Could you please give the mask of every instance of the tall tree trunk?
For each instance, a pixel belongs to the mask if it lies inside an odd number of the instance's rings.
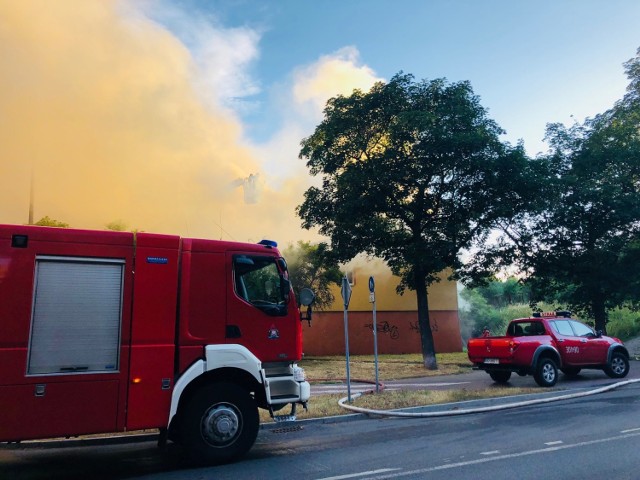
[[[432,332],[430,324],[428,304],[427,287],[424,274],[417,268],[415,275],[415,281],[417,301],[418,322],[420,331],[424,368],[431,370],[437,370],[437,363],[435,354],[435,350]]]
[[[601,295],[597,295],[593,300],[591,306],[594,317],[595,323],[595,331],[601,331],[605,336],[607,333],[606,327],[607,319],[607,314],[604,301],[601,297]]]

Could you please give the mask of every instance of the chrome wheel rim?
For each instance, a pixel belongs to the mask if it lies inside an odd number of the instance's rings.
[[[554,369],[552,365],[546,362],[543,366],[542,372],[542,376],[546,383],[551,383],[554,381],[555,377],[555,373]]]
[[[617,375],[622,375],[625,371],[626,368],[624,360],[621,358],[616,356],[612,359],[611,364],[611,368],[613,372]]]
[[[242,428],[242,418],[240,413],[233,405],[221,403],[214,405],[206,411],[201,420],[201,433],[204,440],[210,445],[214,447],[224,447],[234,442],[237,438]]]

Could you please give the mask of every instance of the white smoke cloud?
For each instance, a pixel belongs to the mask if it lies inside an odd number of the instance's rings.
[[[277,109],[282,115],[282,127],[272,135],[268,142],[255,146],[255,153],[262,159],[264,168],[271,181],[276,185],[284,179],[292,175],[303,180],[308,185],[311,181],[303,161],[299,159],[300,142],[303,138],[312,134],[317,124],[322,120],[323,110],[328,99],[340,94],[349,96],[356,88],[367,92],[374,83],[381,80],[370,67],[362,63],[358,50],[354,47],[345,47],[335,52],[322,56],[312,63],[295,69],[291,75],[291,81],[285,86],[272,93],[271,101],[278,105]]]
[[[142,1],[121,3],[122,10],[132,18],[154,20],[177,37],[189,52],[192,62],[192,82],[201,97],[216,108],[222,106],[236,111],[252,107],[250,97],[261,92],[260,82],[251,75],[251,68],[260,57],[259,44],[262,35],[258,30],[247,27],[224,27],[211,10],[205,15],[200,11],[188,11],[167,0]]]
[[[317,119],[321,113],[328,99],[339,94],[348,95],[355,89],[366,91],[370,89],[374,83],[381,80],[371,68],[361,63],[359,51],[354,46],[347,46],[331,54],[322,56],[319,60],[310,65],[299,68],[294,73],[293,99],[301,112]]]
[[[4,188],[0,189],[0,223],[24,223],[27,219],[31,173],[35,179],[35,220],[46,215],[79,228],[103,228],[117,219],[129,227],[147,231],[247,241],[270,237],[283,242],[314,239],[314,233],[302,231],[295,210],[311,180],[302,161],[297,158],[300,140],[311,133],[321,117],[324,102],[333,95],[371,86],[377,78],[360,60],[356,49],[348,48],[323,57],[291,73],[288,84],[269,100],[280,100],[267,122],[284,125],[262,145],[251,145],[246,139],[239,109],[247,107],[261,87],[250,71],[259,57],[260,31],[245,28],[227,29],[213,17],[202,18],[179,10],[168,2],[149,1],[57,0],[51,9],[42,9],[40,3],[0,1],[0,105],[6,123],[0,131],[0,170]],[[243,179],[242,188],[229,188],[235,179]]]
[[[233,188],[237,187],[241,187],[243,191],[245,204],[254,204],[258,203],[262,188],[262,184],[260,180],[260,173],[252,174],[245,178],[240,178],[233,181],[230,186]]]

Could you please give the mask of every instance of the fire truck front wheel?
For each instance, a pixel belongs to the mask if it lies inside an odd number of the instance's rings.
[[[236,460],[247,452],[252,446],[256,440],[259,427],[259,418],[256,403],[249,393],[237,385],[229,383],[217,383],[200,389],[186,404],[181,423],[179,437],[195,461],[207,463],[222,463]]]

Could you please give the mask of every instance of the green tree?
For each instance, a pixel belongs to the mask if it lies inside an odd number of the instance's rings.
[[[529,299],[530,295],[529,288],[516,278],[510,277],[503,281],[494,278],[476,289],[479,294],[493,307],[499,308],[514,304],[525,303],[529,303]]]
[[[536,299],[550,298],[592,318],[598,330],[606,331],[607,311],[629,300],[637,300],[637,288],[640,273],[636,262],[640,237],[640,48],[636,57],[625,64],[630,83],[627,94],[610,109],[604,113],[568,127],[553,123],[547,127],[547,138],[551,146],[550,154],[540,160],[547,166],[547,174],[541,178],[546,187],[541,186],[536,195],[540,200],[531,214],[508,226],[507,237],[515,247],[511,256],[529,276],[529,281]]]
[[[466,288],[462,290],[461,295],[463,301],[459,310],[459,315],[462,329],[461,333],[464,339],[480,336],[485,327],[494,335],[498,335],[502,334],[502,320],[496,309],[490,305],[486,298],[476,289],[470,289]]]
[[[122,220],[115,220],[105,225],[107,229],[112,231],[123,232],[128,231],[132,233],[137,233],[144,231],[136,228],[130,230],[127,223]]]
[[[35,225],[40,226],[44,226],[64,228],[68,228],[69,224],[55,219],[51,219],[49,216],[45,216],[38,220],[35,224]]]
[[[287,261],[290,279],[297,298],[299,298],[301,288],[311,288],[316,295],[314,302],[314,308],[321,310],[330,307],[335,300],[330,288],[332,284],[340,285],[343,276],[335,259],[326,243],[312,244],[310,242],[298,241],[296,245],[290,245],[283,250],[283,254]]]
[[[115,220],[111,222],[110,222],[104,226],[108,229],[108,230],[122,232],[127,231],[127,225],[124,221],[120,220]]]
[[[322,175],[322,188],[312,187],[306,191],[304,201],[297,210],[305,228],[319,227],[321,233],[331,238],[331,247],[342,262],[361,252],[383,258],[401,281],[398,290],[401,294],[406,288],[415,290],[424,364],[427,369],[437,369],[432,333],[430,327],[427,287],[438,279],[437,274],[450,267],[460,266],[459,252],[475,242],[485,240],[488,230],[497,219],[518,209],[523,199],[512,187],[522,184],[514,179],[527,167],[523,149],[501,143],[499,136],[504,132],[488,116],[468,82],[450,83],[443,79],[415,82],[412,75],[398,74],[387,83],[377,83],[367,94],[357,89],[349,96],[338,96],[329,100],[324,111],[324,118],[311,136],[302,140],[300,157],[307,160],[311,175]]]

